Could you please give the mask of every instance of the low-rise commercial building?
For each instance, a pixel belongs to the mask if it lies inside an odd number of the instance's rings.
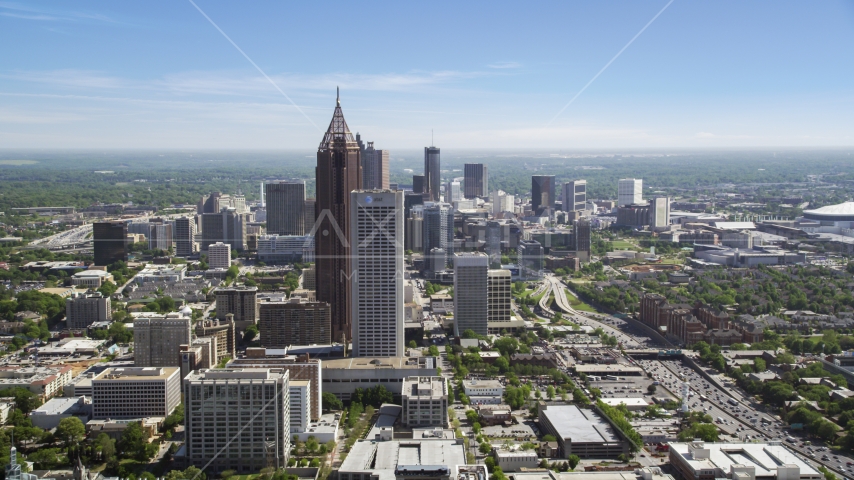
[[[43,400],[61,393],[63,389],[72,379],[72,368],[68,366],[47,366],[43,367],[0,367],[0,389],[13,388],[24,388],[39,396]]]
[[[437,376],[438,372],[434,357],[383,357],[379,358],[363,357],[328,360],[324,361],[322,365],[322,392],[334,394],[343,401],[348,401],[357,388],[367,389],[380,385],[384,386],[395,395],[401,395],[404,381],[407,377],[418,376]]]
[[[75,286],[96,289],[101,287],[105,282],[114,282],[114,278],[112,274],[104,270],[92,269],[76,273],[72,277],[72,285]]]
[[[92,378],[92,391],[93,419],[160,417],[167,417],[181,401],[181,388],[180,367],[119,367],[109,368]]]
[[[435,377],[410,377],[405,379],[401,393],[403,410],[403,423],[410,427],[440,426],[441,427],[448,427],[448,395],[447,384],[443,376]]]
[[[818,480],[822,478],[822,474],[783,446],[764,443],[712,443],[697,441],[686,443],[669,443],[669,456],[671,465],[685,480],[700,480],[722,478],[753,480],[758,478],[782,480]]]
[[[485,465],[466,465],[465,449],[461,439],[433,439],[391,440],[389,431],[388,440],[363,440],[356,442],[345,460],[334,474],[338,480],[363,480],[367,479],[388,480],[404,478],[415,478],[421,480],[449,480],[463,478],[477,479],[488,478]]]
[[[556,438],[561,449],[562,457],[567,458],[573,454],[583,458],[615,458],[621,454],[629,453],[629,442],[622,438],[606,418],[591,409],[582,409],[574,405],[548,405],[541,403],[539,410],[539,419],[541,427]]]
[[[488,404],[497,404],[501,403],[504,391],[504,386],[497,380],[463,380],[463,391],[473,405]]]
[[[185,277],[187,269],[186,265],[161,265],[149,264],[134,277],[134,281],[140,285],[153,282],[158,284],[163,283],[174,283],[182,281]]]
[[[503,472],[513,472],[522,471],[522,469],[533,469],[538,467],[539,461],[537,453],[533,451],[520,450],[518,451],[496,450],[494,456],[497,466],[501,468]]]
[[[50,430],[57,427],[62,419],[72,417],[78,417],[84,425],[91,419],[92,413],[92,406],[91,399],[86,397],[67,397],[53,398],[28,414],[34,426],[41,428],[45,430]]]

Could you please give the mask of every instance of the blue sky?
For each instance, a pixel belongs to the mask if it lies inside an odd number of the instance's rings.
[[[278,91],[187,1],[157,2],[0,2],[0,148],[70,148],[271,149],[316,148],[325,129],[332,114],[336,85],[342,88],[342,105],[350,127],[383,148],[417,148],[429,144],[433,128],[437,145],[446,148],[613,148],[849,146],[854,143],[854,3],[842,1],[804,2],[674,1],[558,118],[551,120],[571,98],[667,4],[667,0],[619,2],[234,2],[196,0],[199,7],[302,109],[304,116]]]

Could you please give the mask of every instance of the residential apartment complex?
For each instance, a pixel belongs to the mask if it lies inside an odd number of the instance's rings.
[[[260,302],[259,307],[259,321],[260,341],[262,346],[268,348],[285,348],[291,345],[328,344],[332,342],[331,333],[331,313],[329,304],[322,302],[310,302],[300,298],[293,298],[283,302]]]
[[[111,301],[109,297],[105,297],[99,292],[92,293],[74,293],[66,299],[66,324],[68,329],[81,329],[86,328],[93,323],[107,321],[111,320]]]
[[[179,367],[181,362],[180,351],[180,345],[191,343],[191,319],[179,313],[171,313],[163,315],[153,314],[143,318],[134,319],[134,366],[139,367]]]

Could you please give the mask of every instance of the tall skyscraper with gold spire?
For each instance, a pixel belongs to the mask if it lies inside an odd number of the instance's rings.
[[[318,149],[316,173],[316,222],[312,232],[315,236],[317,300],[329,303],[331,314],[331,329],[333,341],[338,342],[344,337],[350,341],[352,334],[352,319],[350,305],[352,294],[352,270],[350,266],[351,245],[349,219],[351,192],[362,189],[362,178],[360,149],[344,118],[340,103],[340,96],[337,96],[333,117]]]

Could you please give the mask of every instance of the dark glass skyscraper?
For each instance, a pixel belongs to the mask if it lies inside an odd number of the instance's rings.
[[[425,147],[424,168],[425,175],[424,186],[424,193],[429,193],[429,198],[425,196],[425,200],[434,201],[440,201],[440,183],[441,178],[440,169],[440,148],[432,146],[430,147]]]
[[[483,164],[464,164],[464,198],[471,199],[478,197],[483,197],[489,194],[488,183],[488,168]]]
[[[127,224],[122,221],[113,221],[109,222],[97,222],[93,224],[93,239],[94,261],[95,265],[102,266],[107,266],[119,261],[127,261],[126,247],[127,229]]]
[[[265,184],[265,190],[267,214],[267,233],[281,235],[305,235],[305,218],[304,211],[306,198],[304,182],[276,181]]]
[[[350,260],[351,249],[349,235],[350,192],[362,189],[362,178],[360,148],[346,124],[340,105],[340,99],[337,99],[333,117],[318,149],[316,173],[316,208],[317,227],[315,233],[317,301],[329,303],[332,322],[331,330],[333,342],[341,341],[343,335],[349,341],[352,335],[352,322],[350,304],[352,294]]]
[[[553,210],[555,206],[555,192],[554,183],[555,177],[551,175],[537,175],[532,177],[532,209],[536,214],[541,213],[543,209],[548,208]]]

